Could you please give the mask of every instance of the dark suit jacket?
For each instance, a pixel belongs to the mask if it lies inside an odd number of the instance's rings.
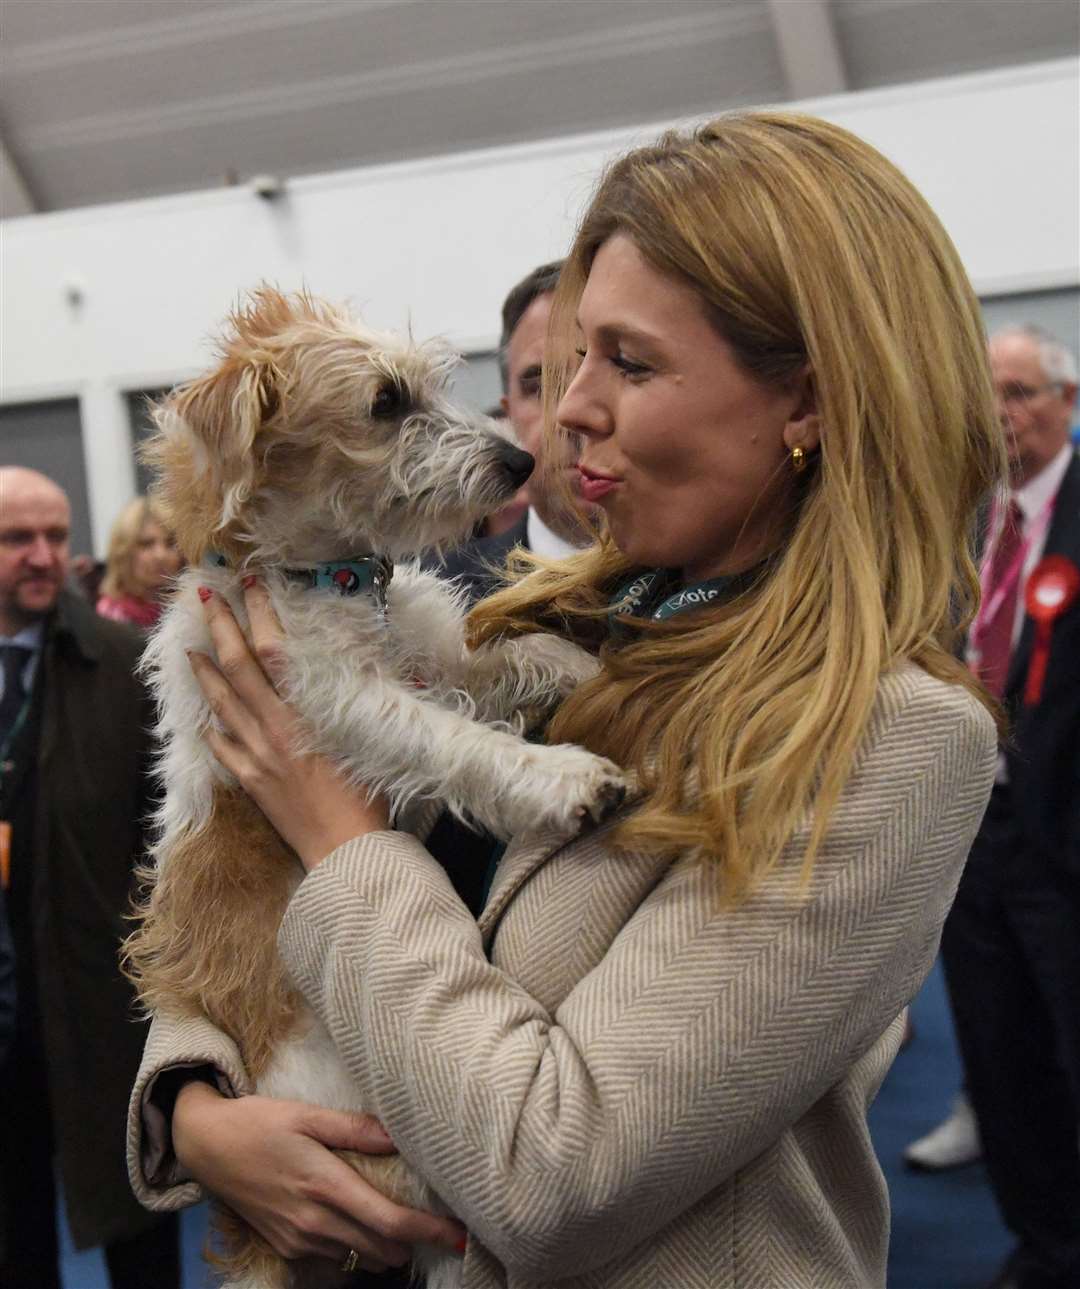
[[[128,931],[133,865],[143,856],[153,711],[146,692],[133,673],[144,640],[132,627],[99,618],[85,601],[65,591],[48,626],[35,680],[33,714],[17,750],[17,769],[5,786],[5,816],[15,823],[8,909],[16,948],[19,989],[16,1053],[44,1051],[55,1141],[73,1239],[79,1249],[132,1236],[160,1221],[134,1201],[126,1175],[125,1146],[126,1107],[147,1030],[135,1020],[132,993],[118,966],[119,942]]]
[[[505,563],[508,555],[516,545],[527,549],[527,510],[515,525],[502,534],[490,537],[475,538],[450,551],[441,563],[429,565],[432,570],[449,579],[454,579],[467,592],[470,605],[492,593],[500,584],[499,570]]]
[[[440,816],[426,841],[427,848],[442,864],[459,895],[475,916],[479,916],[486,895],[489,872],[496,842],[489,834],[472,830],[445,813]],[[466,593],[470,605],[496,590],[500,583],[500,570],[511,550],[518,544],[528,549],[526,514],[512,528],[500,535],[472,539],[453,549],[443,559],[431,558],[422,561],[425,567],[439,576],[456,582]]]
[[[1049,660],[1040,702],[1025,707],[1023,694],[1034,643],[1035,623],[1027,616],[1011,663],[1004,696],[1011,720],[1011,737],[1006,749],[1012,807],[1025,846],[1061,863],[1072,876],[1080,880],[1080,596],[1054,623]],[[1080,452],[1075,452],[1059,489],[1043,555],[1064,555],[1080,568]]]

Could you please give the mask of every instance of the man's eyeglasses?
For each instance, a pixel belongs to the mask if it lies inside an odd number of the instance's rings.
[[[1037,387],[1031,387],[1018,382],[999,386],[996,391],[996,396],[1003,405],[1026,405],[1042,394],[1050,390],[1056,390],[1061,388],[1061,382],[1050,382]]]

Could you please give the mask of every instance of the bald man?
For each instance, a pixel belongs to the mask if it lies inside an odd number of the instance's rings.
[[[17,981],[14,1045],[0,1073],[0,1286],[60,1289],[55,1194],[58,1167],[75,1247],[103,1246],[113,1289],[176,1289],[180,1282],[176,1219],[147,1213],[129,1191],[124,1156],[126,1104],[143,1045],[144,1027],[132,1020],[132,993],[120,974],[116,955],[129,905],[133,865],[142,857],[151,707],[133,672],[142,642],[131,627],[97,618],[86,603],[63,589],[69,565],[70,506],[62,489],[38,471],[0,466],[0,872],[14,944]]]

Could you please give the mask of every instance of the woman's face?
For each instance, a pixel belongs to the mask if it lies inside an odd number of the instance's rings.
[[[148,520],[141,529],[132,557],[132,581],[139,595],[152,600],[163,590],[168,580],[178,572],[180,567],[180,556],[170,535],[156,521]]]
[[[654,270],[627,236],[617,233],[596,254],[579,307],[581,365],[558,407],[559,423],[585,437],[580,464],[583,494],[605,510],[614,542],[634,564],[676,568],[690,581],[752,567],[782,540],[784,509],[791,487],[790,449],[816,447],[816,417],[805,405],[811,397],[809,380],[802,376],[783,389],[768,388],[740,370],[732,350],[707,319],[701,299],[690,286]]]

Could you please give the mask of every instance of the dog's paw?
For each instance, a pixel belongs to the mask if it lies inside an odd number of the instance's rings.
[[[614,777],[601,784],[594,797],[577,808],[576,815],[580,818],[589,817],[594,824],[600,824],[617,811],[625,799],[627,790],[626,783],[619,769],[610,763],[606,763],[616,773]]]
[[[622,772],[614,763],[572,745],[537,746],[525,789],[515,804],[524,811],[516,831],[534,831],[552,828],[563,830],[576,828],[587,819],[599,825],[622,804],[628,787]]]

